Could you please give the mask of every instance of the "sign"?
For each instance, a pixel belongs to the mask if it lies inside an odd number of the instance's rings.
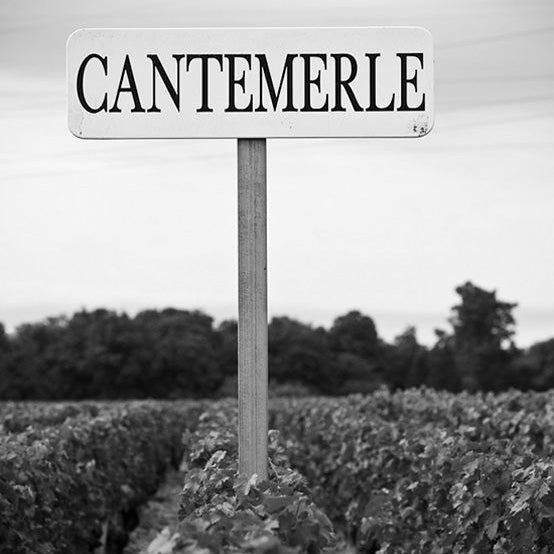
[[[405,27],[362,27],[352,28],[83,29],[71,34],[67,46],[69,129],[79,138],[228,138],[325,137],[418,137],[427,134],[433,126],[433,49],[431,36],[425,29]]]
[[[239,311],[238,322],[238,412],[239,474],[249,477],[255,474],[262,480],[267,478],[268,390],[266,137],[421,137],[433,127],[433,54],[431,34],[421,28],[392,27],[358,28],[145,29],[84,29],[70,35],[67,46],[68,104],[69,130],[79,138],[237,138]]]

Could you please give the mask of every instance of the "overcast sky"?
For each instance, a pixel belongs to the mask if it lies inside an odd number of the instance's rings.
[[[554,2],[550,0],[362,0],[196,1],[94,0],[0,0],[0,318],[10,329],[22,322],[79,309],[103,306],[132,312],[147,307],[202,308],[219,319],[237,316],[236,141],[80,141],[69,134],[66,123],[65,41],[73,29],[85,27],[304,26],[418,25],[428,28],[435,38],[436,122],[433,132],[422,140],[273,140],[268,143],[269,306],[271,315],[285,314],[318,324],[329,324],[335,316],[355,308],[374,316],[381,335],[389,340],[410,324],[416,325],[421,341],[432,342],[434,327],[443,326],[456,297],[453,287],[467,280],[498,291],[500,298],[518,302],[518,344],[554,337]]]

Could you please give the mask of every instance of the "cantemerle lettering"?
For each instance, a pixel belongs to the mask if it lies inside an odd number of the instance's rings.
[[[76,86],[78,99],[83,109],[92,114],[103,112],[159,113],[165,109],[180,111],[191,109],[199,113],[211,113],[216,109],[232,113],[255,112],[342,112],[425,111],[426,95],[418,91],[418,76],[424,69],[424,55],[420,52],[396,52],[397,73],[393,87],[389,76],[386,87],[380,86],[379,76],[380,52],[367,52],[361,58],[347,52],[327,53],[318,52],[286,54],[280,63],[270,62],[265,54],[226,53],[176,53],[162,58],[156,54],[148,54],[143,58],[133,60],[128,53],[119,64],[98,53],[92,52],[83,59],[77,71]],[[100,102],[87,97],[87,77],[89,70],[106,83]],[[215,106],[210,93],[215,88],[226,91],[227,103],[223,106]],[[183,90],[195,92],[196,104],[192,106],[183,106]],[[171,101],[162,104],[159,100],[163,94]]]

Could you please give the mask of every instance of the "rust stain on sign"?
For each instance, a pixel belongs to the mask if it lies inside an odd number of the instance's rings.
[[[414,134],[419,137],[425,136],[431,131],[432,127],[429,122],[429,118],[425,116],[424,117],[420,117],[416,119],[412,122],[411,129]]]

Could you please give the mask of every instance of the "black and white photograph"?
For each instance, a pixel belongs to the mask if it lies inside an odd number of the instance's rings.
[[[322,0],[266,1],[180,0],[0,0],[0,554],[554,554],[554,2],[550,0]]]

